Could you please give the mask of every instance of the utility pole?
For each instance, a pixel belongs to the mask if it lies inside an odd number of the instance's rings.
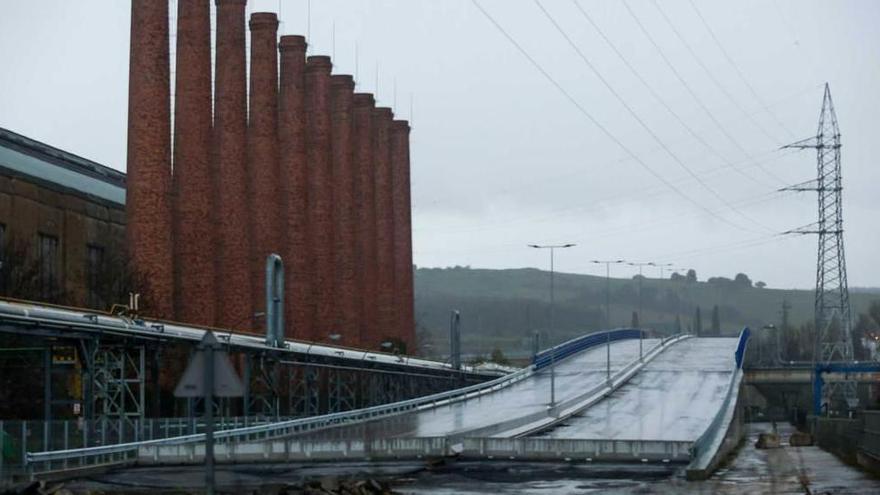
[[[543,245],[529,244],[528,247],[538,249],[550,249],[550,333],[552,336],[554,329],[554,297],[554,253],[556,249],[570,248],[577,245],[572,243],[557,245]],[[550,408],[555,408],[555,344],[550,348],[551,352],[551,388]],[[553,336],[549,340],[553,343]]]
[[[829,87],[826,82],[816,136],[782,147],[798,149],[815,149],[817,153],[817,179],[781,189],[792,191],[813,191],[818,193],[818,222],[785,233],[816,234],[818,239],[814,317],[816,337],[813,353],[813,363],[824,364],[853,362],[852,323],[843,240],[841,156],[841,142],[838,124]],[[832,400],[843,400],[849,410],[856,408],[858,403],[857,382],[852,380],[827,383],[825,389],[828,393],[826,404],[830,412]],[[815,386],[816,377],[814,365],[813,381]]]
[[[782,189],[786,191],[815,191],[818,195],[819,218],[817,222],[785,233],[788,234],[815,234],[819,236],[819,242],[816,266],[816,293],[814,307],[814,319],[817,339],[813,349],[813,363],[827,364],[836,362],[853,363],[852,326],[852,314],[849,301],[849,289],[846,276],[846,261],[843,248],[843,182],[841,177],[840,148],[840,135],[830,89],[826,83],[816,136],[799,141],[782,148],[816,149],[816,179]],[[827,384],[825,388],[828,394],[825,402],[830,412],[832,400],[844,400],[848,409],[855,409],[858,404],[857,383],[851,379]],[[814,365],[813,378],[814,385],[816,378]]]

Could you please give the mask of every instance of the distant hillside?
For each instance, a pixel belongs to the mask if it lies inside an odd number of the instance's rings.
[[[491,270],[456,267],[452,268],[418,268],[415,273],[415,301],[417,325],[424,353],[441,355],[447,352],[450,309],[459,309],[462,313],[463,350],[471,354],[484,354],[497,347],[511,356],[527,354],[531,348],[533,331],[540,330],[546,334],[549,324],[549,272],[536,269]],[[678,280],[647,278],[642,279],[642,326],[670,333],[676,328],[676,315],[680,315],[682,328],[692,326],[696,307],[701,307],[702,328],[710,329],[713,306],[718,305],[722,334],[735,334],[744,326],[758,328],[767,324],[780,325],[783,300],[790,305],[789,319],[793,326],[812,321],[814,295],[812,290],[786,290],[753,287],[749,281],[714,278],[709,281],[692,281],[680,276]],[[555,277],[556,294],[555,333],[544,337],[557,342],[583,332],[603,328],[606,279],[597,276],[557,273]],[[637,278],[629,279],[610,279],[611,326],[628,326],[639,303]],[[880,299],[880,289],[862,289],[852,290],[851,298],[854,314],[864,312],[871,301]]]

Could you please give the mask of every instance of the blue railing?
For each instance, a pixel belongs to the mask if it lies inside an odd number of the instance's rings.
[[[735,357],[737,368],[742,368],[742,365],[746,346],[751,333],[750,329],[746,326],[741,332],[740,337],[737,348],[735,352]]]
[[[626,339],[638,339],[642,331],[638,329],[625,328],[606,331],[602,331],[575,338],[539,353],[533,359],[534,370],[538,370],[550,365],[553,360],[558,361],[586,349],[610,342]]]

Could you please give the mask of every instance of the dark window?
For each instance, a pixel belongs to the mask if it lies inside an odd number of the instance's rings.
[[[8,274],[7,255],[8,248],[6,244],[6,225],[1,223],[0,224],[0,294],[6,294]]]
[[[39,234],[39,278],[40,294],[43,299],[48,300],[52,300],[58,296],[59,290],[59,254],[58,250],[59,242],[57,237],[49,235]]]
[[[96,245],[87,245],[87,264],[86,269],[88,306],[92,308],[101,309],[105,306],[101,293],[101,280],[103,275],[104,263],[104,248]]]

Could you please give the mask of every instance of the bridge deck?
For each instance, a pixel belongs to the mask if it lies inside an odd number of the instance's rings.
[[[737,338],[692,338],[670,347],[654,359],[625,385],[605,399],[556,428],[541,435],[546,438],[694,441],[706,430],[724,400],[734,366],[734,354],[738,342]]]
[[[508,387],[486,395],[426,410],[404,414],[356,425],[338,427],[330,430],[304,434],[303,438],[316,439],[331,438],[381,438],[404,437],[430,437],[443,436],[490,426],[508,420],[546,410],[550,397],[550,368],[545,368],[529,377]],[[556,401],[562,401],[576,396],[593,385],[604,381],[606,373],[606,350],[604,344],[587,350],[559,362],[556,367]],[[611,346],[611,369],[613,373],[639,357],[639,340],[612,341]],[[642,346],[645,352],[659,343],[659,339],[645,339]]]

